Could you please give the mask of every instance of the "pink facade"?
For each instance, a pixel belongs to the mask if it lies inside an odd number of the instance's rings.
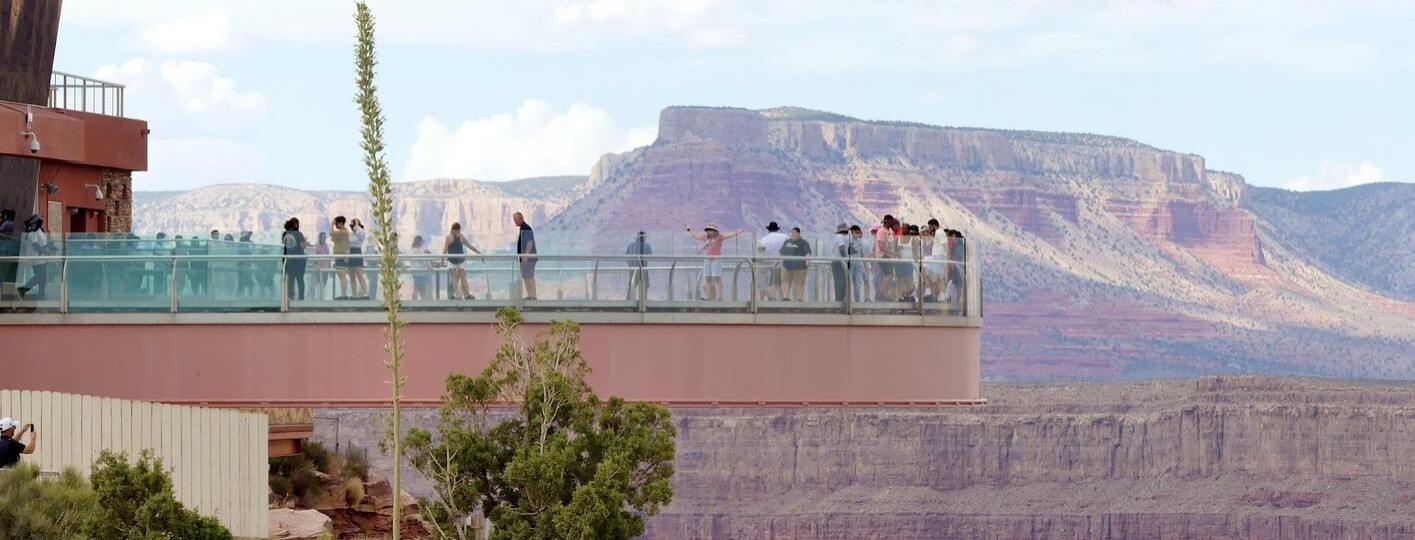
[[[591,382],[602,396],[677,403],[798,404],[860,403],[869,404],[980,403],[980,328],[972,326],[821,324],[773,324],[639,323],[582,324],[582,350],[593,370]],[[0,325],[0,343],[5,343],[3,388],[45,390],[169,402],[206,402],[214,404],[386,404],[388,375],[379,355],[384,339],[379,325],[371,323],[97,324],[62,322],[53,324]],[[436,403],[448,372],[478,373],[499,345],[490,323],[416,323],[407,327],[407,399],[414,403]]]

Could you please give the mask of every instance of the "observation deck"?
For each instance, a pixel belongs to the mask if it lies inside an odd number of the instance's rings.
[[[464,263],[473,299],[448,299],[448,256],[400,253],[397,264],[403,285],[398,298],[406,321],[406,404],[438,404],[448,372],[479,373],[500,345],[492,323],[497,309],[508,306],[522,310],[529,331],[557,319],[581,324],[581,349],[593,371],[590,381],[600,395],[680,405],[981,405],[979,355],[983,309],[977,255],[971,243],[944,256],[907,259],[659,255],[542,254],[534,257],[539,300],[524,299],[521,257],[514,254],[466,255]],[[58,391],[177,403],[255,406],[385,406],[389,401],[382,356],[385,326],[377,254],[358,255],[373,298],[344,300],[336,267],[351,258],[347,255],[284,256],[279,246],[209,240],[174,241],[110,237],[68,239],[60,252],[49,256],[0,256],[0,343],[6,344],[6,388]],[[782,264],[807,268],[799,300],[780,299],[771,274]],[[723,298],[706,300],[702,286],[704,268],[722,264]],[[31,287],[21,299],[18,288],[40,271],[50,277],[43,291]],[[290,284],[305,280],[304,299]]]

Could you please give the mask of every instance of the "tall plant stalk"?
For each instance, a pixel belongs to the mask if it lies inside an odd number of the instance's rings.
[[[402,516],[401,485],[402,443],[401,422],[401,391],[407,380],[400,374],[404,353],[399,333],[407,323],[400,315],[400,299],[401,281],[397,269],[398,244],[393,222],[394,199],[388,167],[385,159],[384,126],[385,119],[377,95],[375,80],[376,57],[375,44],[375,21],[367,5],[361,1],[356,3],[356,20],[358,35],[356,50],[357,91],[356,98],[361,114],[361,147],[364,153],[363,160],[368,172],[370,200],[375,224],[375,238],[380,251],[380,280],[387,317],[387,326],[384,331],[387,341],[385,366],[389,369],[392,394],[393,513],[392,538],[396,540],[400,538]]]

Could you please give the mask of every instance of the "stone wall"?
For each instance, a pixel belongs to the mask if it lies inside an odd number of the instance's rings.
[[[110,232],[132,232],[132,209],[133,205],[132,182],[132,173],[128,171],[114,170],[110,169],[104,171],[102,175],[102,184],[106,204],[104,230]]]

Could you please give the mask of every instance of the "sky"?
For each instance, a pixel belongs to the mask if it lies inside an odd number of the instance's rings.
[[[598,156],[652,143],[660,110],[666,106],[806,107],[868,119],[912,121],[940,125],[1096,133],[1132,138],[1161,148],[1203,155],[1210,168],[1243,174],[1251,184],[1303,190],[1332,189],[1370,182],[1415,180],[1415,13],[1410,0],[501,0],[368,0],[377,20],[380,95],[387,117],[388,156],[397,181],[447,177],[500,181],[541,175],[587,174]],[[353,101],[353,4],[351,0],[66,0],[54,69],[126,84],[126,115],[150,121],[150,171],[135,176],[136,190],[172,190],[235,182],[271,183],[306,189],[360,189],[366,184],[358,142],[358,112]]]

